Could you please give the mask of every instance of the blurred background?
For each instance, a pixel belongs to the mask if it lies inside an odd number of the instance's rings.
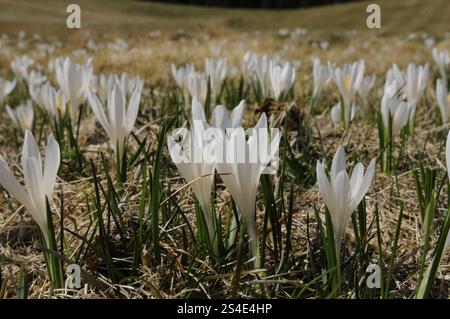
[[[223,7],[233,7],[250,8],[273,9],[277,9],[296,8],[317,6],[321,5],[342,3],[346,2],[359,1],[357,0],[249,0],[245,1],[235,0],[170,0],[162,1],[162,0],[158,2],[165,3],[174,3],[196,5],[201,5]]]
[[[369,31],[366,26],[367,13],[366,8],[372,1],[314,0],[251,0],[247,1],[229,0],[167,0],[158,2],[141,0],[75,0],[71,1],[51,0],[0,0],[0,31],[5,32],[14,32],[19,29],[38,32],[65,33],[71,35],[75,32],[67,33],[65,22],[67,17],[66,8],[69,3],[77,3],[81,8],[82,29],[88,29],[112,32],[119,32],[125,35],[158,29],[167,31],[181,29],[213,33],[231,31],[277,30],[281,28],[291,28],[302,27],[310,30],[334,33],[351,30]],[[450,9],[449,0],[403,0],[399,1],[387,0],[380,0],[375,2],[381,6],[382,28],[376,32],[383,35],[396,34],[404,34],[412,32],[432,32],[438,36],[450,31]],[[229,8],[242,5],[248,8]]]

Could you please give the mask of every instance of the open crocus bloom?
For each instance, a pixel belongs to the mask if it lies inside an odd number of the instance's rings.
[[[189,80],[191,73],[195,73],[195,69],[194,65],[191,63],[180,67],[179,66],[178,70],[174,64],[171,65],[172,75],[176,83],[180,88],[182,90],[185,101],[185,104],[188,105],[189,103],[189,96],[190,92],[189,87]]]
[[[334,79],[342,97],[344,105],[344,108],[348,109],[351,105],[360,86],[364,76],[365,64],[363,59],[351,65],[347,64],[345,65],[344,69],[339,68],[335,68],[334,73]]]
[[[205,59],[205,72],[207,76],[210,80],[211,89],[211,93],[213,97],[213,101],[217,97],[220,92],[221,87],[223,82],[227,76],[228,70],[228,65],[226,59]]]
[[[228,134],[222,133],[218,140],[218,144],[225,145],[224,153],[216,152],[217,158],[217,170],[235,202],[239,213],[245,221],[250,241],[250,246],[254,259],[254,264],[255,268],[260,268],[259,252],[256,225],[256,212],[255,207],[257,191],[260,177],[271,161],[276,159],[281,133],[276,133],[271,139],[269,136],[266,116],[263,112],[257,124],[251,131],[250,137],[246,140],[246,135],[242,127],[235,128]]]
[[[48,226],[47,221],[46,198],[51,202],[53,192],[57,174],[60,164],[60,150],[59,145],[51,134],[48,138],[45,153],[45,166],[43,167],[41,158],[38,146],[31,132],[26,130],[21,159],[25,185],[25,188],[18,182],[4,160],[0,157],[0,184],[28,210],[38,225],[44,236],[48,247]]]
[[[31,130],[33,125],[34,117],[34,113],[32,104],[31,100],[27,100],[26,104],[17,106],[14,110],[8,105],[6,105],[6,110],[13,123],[18,127],[24,132],[27,130]]]
[[[191,97],[196,97],[203,106],[206,100],[207,90],[208,85],[207,84],[207,78],[205,74],[197,72],[193,72],[189,74],[188,79],[188,90]]]
[[[242,100],[239,105],[234,108],[232,112],[228,111],[225,106],[221,105],[216,106],[213,112],[212,117],[212,126],[218,128],[223,129],[236,128],[240,126],[242,122],[244,114],[245,104],[245,100]]]
[[[425,91],[428,79],[429,71],[429,64],[417,66],[411,63],[408,66],[406,74],[406,79],[405,94],[409,103],[412,107],[410,115],[410,120],[415,114],[415,110],[418,102]]]
[[[249,77],[250,77],[254,74],[256,60],[258,59],[256,53],[252,52],[246,52],[242,60],[241,65],[241,72],[244,76]]]
[[[59,123],[60,116],[64,116],[66,112],[66,99],[64,95],[61,90],[57,90],[53,87],[48,84],[41,87],[41,93],[42,105],[45,111],[58,123]]]
[[[78,107],[86,101],[93,72],[92,59],[89,59],[85,65],[80,65],[73,62],[69,57],[64,60],[58,59],[55,63],[56,78],[68,102],[70,102],[70,115],[73,123],[77,117],[77,113]]]
[[[339,260],[341,240],[347,224],[351,216],[365,195],[369,188],[375,172],[376,159],[372,159],[366,172],[364,173],[364,164],[358,163],[354,168],[350,179],[346,171],[346,165],[345,152],[344,148],[340,146],[334,156],[330,174],[330,179],[329,181],[325,172],[324,164],[318,162],[316,168],[317,180],[320,192],[325,204],[330,212],[334,233],[334,238],[336,246],[336,255]]]
[[[272,92],[274,98],[279,99],[282,94],[286,94],[290,90],[294,83],[295,79],[295,68],[288,62],[285,63],[283,68],[272,61],[269,64],[269,75]]]
[[[193,64],[191,63],[190,63],[185,65],[178,68],[173,64],[171,65],[172,75],[176,83],[183,91],[187,90],[188,85],[188,81],[189,75],[194,72],[195,72],[195,68]]]
[[[374,86],[376,78],[375,74],[371,75],[368,75],[364,76],[361,82],[360,86],[358,90],[358,93],[361,98],[363,102],[363,104],[365,104],[365,103],[370,92]],[[364,110],[366,106],[366,105],[362,105],[362,109]]]
[[[97,94],[101,101],[105,104],[107,100],[107,95],[110,90],[111,90],[115,83],[115,77],[114,75],[106,76],[102,74],[98,76],[93,76],[91,82],[91,86],[93,87],[92,91]]]
[[[18,57],[12,61],[10,65],[13,72],[17,81],[21,82],[27,80],[29,71],[29,67],[35,62],[27,56],[25,55]]]
[[[0,104],[2,104],[5,98],[12,92],[16,85],[16,81],[15,79],[12,81],[6,81],[5,79],[1,78],[0,79]]]
[[[442,119],[443,123],[447,123],[450,115],[450,95],[447,89],[445,81],[441,79],[438,79],[436,83],[436,97],[441,114]]]
[[[140,85],[138,86],[131,96],[132,97],[127,102],[125,91],[121,86],[119,82],[116,82],[112,89],[108,92],[107,103],[107,108],[108,118],[105,114],[101,101],[96,95],[89,93],[89,101],[93,111],[97,118],[109,137],[112,147],[119,159],[122,158],[126,141],[134,126],[138,114],[141,95]],[[126,108],[126,103],[128,102],[128,108]]]
[[[417,104],[425,91],[428,79],[429,71],[429,64],[416,66],[416,64],[410,63],[405,71],[400,70],[396,64],[387,72],[385,86],[385,92],[389,92],[391,97],[395,96],[401,99],[406,99],[411,109],[410,112],[409,119],[414,118]]]
[[[45,91],[50,84],[48,82],[42,85],[38,85],[30,86],[29,89],[29,94],[32,100],[35,104],[35,105],[41,109],[44,109],[44,100],[43,102]]]
[[[266,55],[260,58],[255,54],[249,57],[253,60],[251,64],[253,68],[253,80],[256,86],[260,88],[262,96],[265,97],[268,93],[270,85],[269,66],[270,62],[274,63],[279,61],[274,61]]]
[[[331,78],[329,68],[325,65],[321,65],[320,59],[318,58],[314,58],[313,61],[313,80],[314,84],[313,93],[313,98],[316,98],[320,92],[323,86],[327,84]]]
[[[444,50],[440,51],[436,48],[433,48],[432,53],[433,58],[437,66],[440,73],[442,80],[443,78],[446,82],[447,76],[447,69],[450,64],[450,55],[448,50]]]
[[[142,91],[144,83],[144,82],[139,76],[131,77],[126,73],[122,73],[120,77],[119,78],[116,74],[115,76],[116,82],[119,82],[124,94],[126,98],[130,97],[136,90]]]
[[[205,141],[203,134],[207,125],[203,108],[194,95],[192,103],[192,124],[190,130],[181,129],[174,132],[167,140],[169,152],[172,159],[180,173],[190,186],[196,197],[202,209],[204,218],[209,232],[210,239],[214,244],[215,253],[217,254],[218,250],[216,234],[210,207],[211,191],[214,178],[215,164],[215,159],[209,161],[205,158],[203,158],[203,154],[211,153],[214,147],[214,141]],[[199,160],[195,156],[200,156]]]
[[[392,88],[396,88],[396,92],[392,92],[392,96],[395,94],[403,94],[402,89],[403,91],[406,81],[406,74],[401,70],[400,69],[397,64],[394,63],[392,67],[387,71],[386,75],[385,86],[384,91],[389,86]],[[394,85],[393,83],[395,83],[395,87]]]
[[[266,55],[260,57],[256,54],[251,52],[247,52],[244,57],[243,62],[241,66],[243,74],[250,77],[252,84],[254,88],[259,88],[260,93],[262,97],[266,97],[269,93],[269,89],[271,88],[270,71],[270,64],[274,64],[272,66],[281,65],[282,61],[276,56],[270,57]]]
[[[385,128],[387,128],[389,124],[389,113],[392,117],[392,129],[393,133],[399,132],[408,122],[410,115],[411,110],[409,103],[401,100],[395,97],[390,98],[388,93],[383,96],[381,103],[381,113],[383,121]]]
[[[45,76],[40,72],[32,70],[26,79],[26,81],[28,85],[29,91],[33,89],[33,88],[41,85],[47,81],[47,77]]]

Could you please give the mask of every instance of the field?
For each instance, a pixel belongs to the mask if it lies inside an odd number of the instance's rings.
[[[450,50],[450,7],[446,0],[380,1],[382,29],[368,30],[366,23],[368,1],[287,11],[229,9],[174,5],[141,1],[80,0],[82,29],[66,28],[66,2],[46,0],[26,1],[0,0],[0,298],[378,298],[449,298],[449,186],[447,166],[450,151],[446,145],[448,130],[450,58],[439,68],[431,52]],[[204,110],[203,126],[219,127],[214,107],[222,104],[231,112],[243,99],[246,105],[240,119],[237,108],[232,122],[246,129],[262,125],[266,115],[268,128],[278,129],[280,141],[272,134],[279,155],[269,161],[278,164],[275,174],[261,174],[249,163],[177,164],[171,144],[183,143],[171,135],[178,128],[191,128]],[[81,268],[81,288],[67,286],[67,268],[75,264]],[[38,165],[34,139],[46,164]],[[370,268],[380,275],[373,288]],[[313,77],[313,62],[323,79]],[[365,75],[375,75],[373,86]],[[128,107],[121,110],[122,98]],[[345,148],[346,166],[341,157]],[[367,96],[360,92],[367,85]]]

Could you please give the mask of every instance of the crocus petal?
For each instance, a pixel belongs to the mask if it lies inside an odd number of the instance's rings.
[[[38,161],[35,157],[26,158],[23,169],[24,173],[24,178],[25,186],[30,197],[37,211],[44,210],[45,206],[45,193],[43,192],[42,177],[42,172],[40,169]],[[32,214],[36,212],[31,211]],[[36,216],[33,217],[36,219]]]
[[[130,99],[128,107],[127,116],[127,129],[130,133],[131,132],[135,123],[138,114],[141,95],[140,89],[135,89]]]
[[[362,182],[354,196],[352,198],[352,202],[350,206],[351,211],[353,212],[359,204],[364,197],[367,192],[369,188],[375,173],[376,163],[376,159],[372,159],[363,178]]]
[[[341,170],[338,174],[333,185],[334,195],[334,205],[336,206],[335,215],[337,211],[337,216],[332,216],[334,222],[333,226],[335,229],[335,235],[340,236],[345,227],[352,212],[349,207],[351,196],[351,190],[350,181],[347,172]]]
[[[57,174],[59,169],[60,163],[60,149],[59,145],[52,135],[49,135],[46,149],[45,153],[44,178],[44,186],[46,195],[50,199],[53,192]]]
[[[335,184],[335,180],[337,176],[341,171],[345,171],[346,168],[345,153],[343,146],[339,146],[333,158],[331,169],[330,178],[331,176],[331,184],[333,185]]]
[[[215,108],[212,115],[212,124],[213,126],[221,129],[225,129],[230,128],[229,119],[229,113],[225,106],[221,105],[219,105],[215,107]]]
[[[7,113],[11,119],[13,121],[14,125],[18,126],[19,124],[17,120],[13,110],[12,109],[9,105],[6,105],[5,108],[7,112]]]
[[[446,146],[446,158],[447,172],[450,180],[450,132],[449,132],[447,137]]]
[[[350,182],[352,190],[352,195],[354,198],[359,189],[363,180],[364,172],[364,167],[362,163],[358,163],[354,168],[351,177]]]
[[[325,203],[325,204],[331,212],[331,210],[334,205],[333,201],[333,197],[331,187],[325,172],[323,165],[318,161],[316,166],[316,170],[317,180],[320,192]]]
[[[245,100],[242,100],[239,104],[239,105],[234,108],[232,112],[231,119],[231,124],[233,128],[235,128],[241,126],[243,119],[245,108]]]
[[[341,119],[341,103],[339,103],[332,107],[332,108],[330,113],[333,124],[337,125],[338,124],[340,123]]]
[[[195,121],[199,121],[206,122],[206,119],[203,107],[202,106],[199,102],[196,96],[194,96],[192,100],[192,120]]]
[[[88,96],[89,102],[94,113],[97,119],[105,130],[108,136],[111,138],[111,129],[103,109],[100,99],[95,95],[90,92]]]
[[[122,127],[124,126],[125,114],[125,99],[120,86],[116,83],[112,91],[111,96],[111,103],[110,107],[111,117],[111,123],[113,127],[117,129]]]
[[[22,166],[24,169],[27,159],[32,158],[36,158],[39,168],[40,166],[41,177],[42,175],[42,165],[41,158],[38,146],[34,137],[32,133],[28,130],[25,132],[25,136],[24,141],[22,152]]]
[[[14,197],[23,205],[29,210],[33,210],[33,205],[27,193],[22,185],[16,179],[13,174],[4,161],[3,158],[0,162],[0,184]]]

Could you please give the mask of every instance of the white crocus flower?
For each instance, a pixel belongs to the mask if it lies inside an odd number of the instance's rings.
[[[194,97],[194,95],[203,106],[206,100],[207,90],[207,78],[205,74],[203,73],[194,72],[188,75],[188,88],[189,94],[193,97]]]
[[[61,116],[64,116],[66,112],[66,100],[65,96],[61,90],[57,90],[53,87],[49,85],[45,85],[42,90],[42,99],[43,107],[48,114],[51,115],[54,120],[58,123]]]
[[[344,116],[344,120],[347,124],[348,123],[354,119],[355,113],[355,106],[353,103],[350,109],[346,108],[342,109],[342,105],[339,101],[337,104],[333,106],[330,113],[333,124],[338,125],[342,123],[342,116]]]
[[[10,65],[13,72],[17,81],[19,82],[24,81],[28,78],[29,70],[28,70],[30,66],[35,62],[27,56],[25,55],[18,57],[12,61]]]
[[[325,85],[329,82],[330,78],[330,72],[329,67],[325,65],[321,65],[320,59],[316,57],[316,58],[313,59],[313,80],[314,84],[313,93],[313,98],[317,98],[320,92],[324,85]]]
[[[383,121],[385,128],[387,128],[389,124],[389,114],[391,114],[392,120],[392,129],[393,133],[397,133],[407,125],[410,116],[411,108],[408,102],[406,102],[394,97],[390,99],[389,95],[385,94],[382,99],[381,104],[381,113]]]
[[[261,174],[275,157],[278,151],[281,134],[279,132],[270,138],[269,135],[266,115],[263,112],[256,126],[252,129],[252,133],[247,140],[243,127],[234,128],[229,134],[222,133],[217,143],[225,146],[223,155],[217,152],[217,170],[235,202],[239,213],[245,222],[250,241],[250,246],[252,254],[254,258],[254,268],[260,268],[259,251],[256,222],[256,211],[255,207],[257,191]]]
[[[122,158],[125,145],[128,137],[134,126],[138,114],[141,95],[140,87],[137,87],[128,102],[124,93],[124,89],[121,88],[120,83],[116,82],[112,89],[108,92],[107,103],[107,110],[108,116],[105,115],[101,101],[96,95],[89,93],[89,101],[93,111],[97,118],[109,137],[112,147],[118,157]],[[126,107],[127,101],[128,103],[128,107]]]
[[[364,76],[360,86],[358,90],[358,93],[361,98],[365,100],[370,92],[374,86],[376,78],[376,75],[374,74],[372,75],[368,75]]]
[[[33,125],[34,117],[34,113],[32,104],[31,100],[27,100],[26,104],[17,106],[14,110],[8,105],[6,105],[6,110],[9,116],[15,125],[15,126],[20,128],[24,132],[27,130],[31,130]]]
[[[286,95],[293,85],[295,80],[295,68],[288,62],[285,63],[283,67],[276,65],[272,60],[269,65],[269,75],[273,97],[276,99],[280,99],[282,95]]]
[[[450,113],[450,95],[447,89],[445,81],[442,79],[438,79],[436,83],[436,97],[441,114],[442,120],[443,123],[447,123],[449,119]]]
[[[436,48],[433,48],[432,53],[433,58],[435,62],[440,73],[442,79],[447,80],[447,69],[450,64],[450,55],[448,50],[444,50],[440,51]]]
[[[211,190],[214,178],[215,164],[215,158],[211,159],[203,158],[203,154],[210,153],[214,147],[214,141],[206,141],[203,137],[203,133],[208,126],[203,108],[194,95],[192,102],[192,124],[189,133],[184,130],[175,131],[167,140],[169,152],[172,159],[180,173],[190,186],[196,197],[202,209],[204,218],[207,226],[210,239],[213,243],[216,255],[218,252],[218,243],[215,230],[212,213],[210,208]]]
[[[127,96],[125,97],[130,97],[132,93],[136,90],[142,91],[144,82],[139,76],[133,77],[128,77],[130,76],[126,73],[122,73],[120,77],[120,79],[116,74],[115,79],[116,77],[116,82],[119,82],[124,94]]]
[[[185,65],[180,67],[179,66],[178,70],[174,64],[171,65],[172,75],[177,85],[179,86],[183,93],[184,100],[186,107],[189,105],[189,96],[190,92],[189,87],[189,79],[191,74],[195,73],[195,66],[191,63]]]
[[[401,70],[396,64],[387,72],[385,86],[385,95],[388,91],[390,97],[395,97],[401,99],[406,99],[410,108],[409,117],[410,125],[413,125],[413,120],[415,116],[417,104],[426,89],[429,73],[429,64],[418,66],[412,63],[408,65],[406,72]]]
[[[185,65],[178,68],[173,64],[171,66],[172,75],[177,85],[184,91],[188,89],[188,79],[190,74],[194,72],[195,72],[195,68],[193,64],[191,63]]]
[[[205,71],[206,75],[209,79],[210,82],[211,92],[213,100],[219,95],[222,85],[227,76],[228,70],[228,66],[227,61],[224,57],[224,59],[205,59]]]
[[[0,78],[0,105],[2,104],[5,99],[14,89],[16,85],[16,79],[15,79],[12,81],[8,81],[2,78]]]
[[[335,68],[334,73],[334,79],[339,90],[344,104],[344,108],[348,109],[351,105],[355,98],[357,92],[360,86],[364,76],[365,66],[364,60],[360,60],[351,65],[347,63],[343,69],[339,68]]]
[[[406,73],[401,70],[400,69],[397,64],[394,63],[392,67],[390,68],[386,74],[386,78],[384,90],[389,86],[393,87],[393,83],[395,83],[395,87],[398,91],[392,93],[395,94],[403,94],[403,91],[406,84]]]
[[[41,85],[48,80],[47,79],[41,72],[40,72],[32,70],[28,75],[28,76],[26,79],[26,81],[28,85],[29,90],[30,90]]]
[[[364,115],[365,115],[365,111],[367,107],[366,102],[367,102],[367,98],[370,92],[374,86],[375,85],[376,75],[374,74],[372,75],[368,75],[364,76],[361,82],[360,86],[358,90],[358,93],[361,98],[362,102],[361,103],[361,109]]]
[[[269,93],[271,85],[270,80],[270,63],[278,65],[279,62],[276,58],[272,59],[265,55],[260,59],[256,54],[253,59],[254,74],[253,79],[254,85],[260,89],[262,97],[266,97]]]
[[[106,76],[102,74],[99,76],[93,76],[92,79],[94,90],[93,90],[98,96],[102,102],[102,103],[106,103],[107,99],[107,95],[108,93],[112,88],[115,82],[115,77],[114,75]]]
[[[269,72],[271,60],[268,56],[265,55],[261,58],[255,55],[254,66],[254,74],[256,78],[256,82],[261,90],[261,94],[264,98],[267,95],[270,87],[270,77]]]
[[[35,104],[37,106],[42,109],[44,109],[44,96],[46,93],[47,87],[51,85],[48,82],[42,85],[33,85],[29,87],[29,93],[31,98]]]
[[[354,167],[351,177],[351,179],[346,171],[346,165],[345,152],[344,148],[340,146],[334,156],[332,163],[330,175],[330,181],[325,172],[324,163],[317,162],[316,170],[318,186],[324,202],[330,213],[334,234],[334,239],[336,247],[336,255],[339,261],[341,242],[346,226],[352,214],[356,209],[359,204],[364,197],[369,188],[375,172],[376,159],[372,159],[365,173],[363,164],[359,163]]]
[[[51,202],[55,183],[60,164],[60,149],[58,144],[51,134],[48,138],[45,153],[45,164],[43,167],[38,146],[31,132],[26,130],[21,160],[24,177],[25,188],[19,183],[3,159],[0,162],[0,184],[27,209],[37,223],[45,238],[48,247],[49,244],[48,239],[49,239],[46,204],[46,197],[51,204]]]
[[[212,126],[218,128],[225,130],[231,128],[236,128],[240,126],[242,122],[244,114],[245,104],[245,100],[242,100],[239,105],[234,108],[232,112],[228,111],[225,106],[221,105],[216,106],[213,112],[212,117]]]
[[[75,64],[69,57],[64,60],[57,60],[55,63],[56,78],[70,105],[70,114],[73,125],[77,115],[78,107],[85,102],[87,97],[91,80],[93,73],[92,61],[90,58],[85,65]]]
[[[270,71],[270,64],[281,66],[284,62],[277,56],[270,57],[265,55],[260,58],[257,54],[251,52],[247,52],[244,57],[241,68],[243,75],[250,78],[252,86],[256,89],[259,90],[262,97],[267,97],[270,93],[271,88]]]
[[[410,118],[411,119],[415,116],[416,108],[418,102],[425,91],[428,79],[429,71],[429,64],[417,66],[411,63],[408,66],[406,74],[406,84],[404,92],[407,99],[411,107]]]
[[[242,61],[241,66],[241,71],[244,76],[248,77],[252,76],[254,72],[256,67],[255,65],[258,58],[256,54],[253,52],[246,52]]]

